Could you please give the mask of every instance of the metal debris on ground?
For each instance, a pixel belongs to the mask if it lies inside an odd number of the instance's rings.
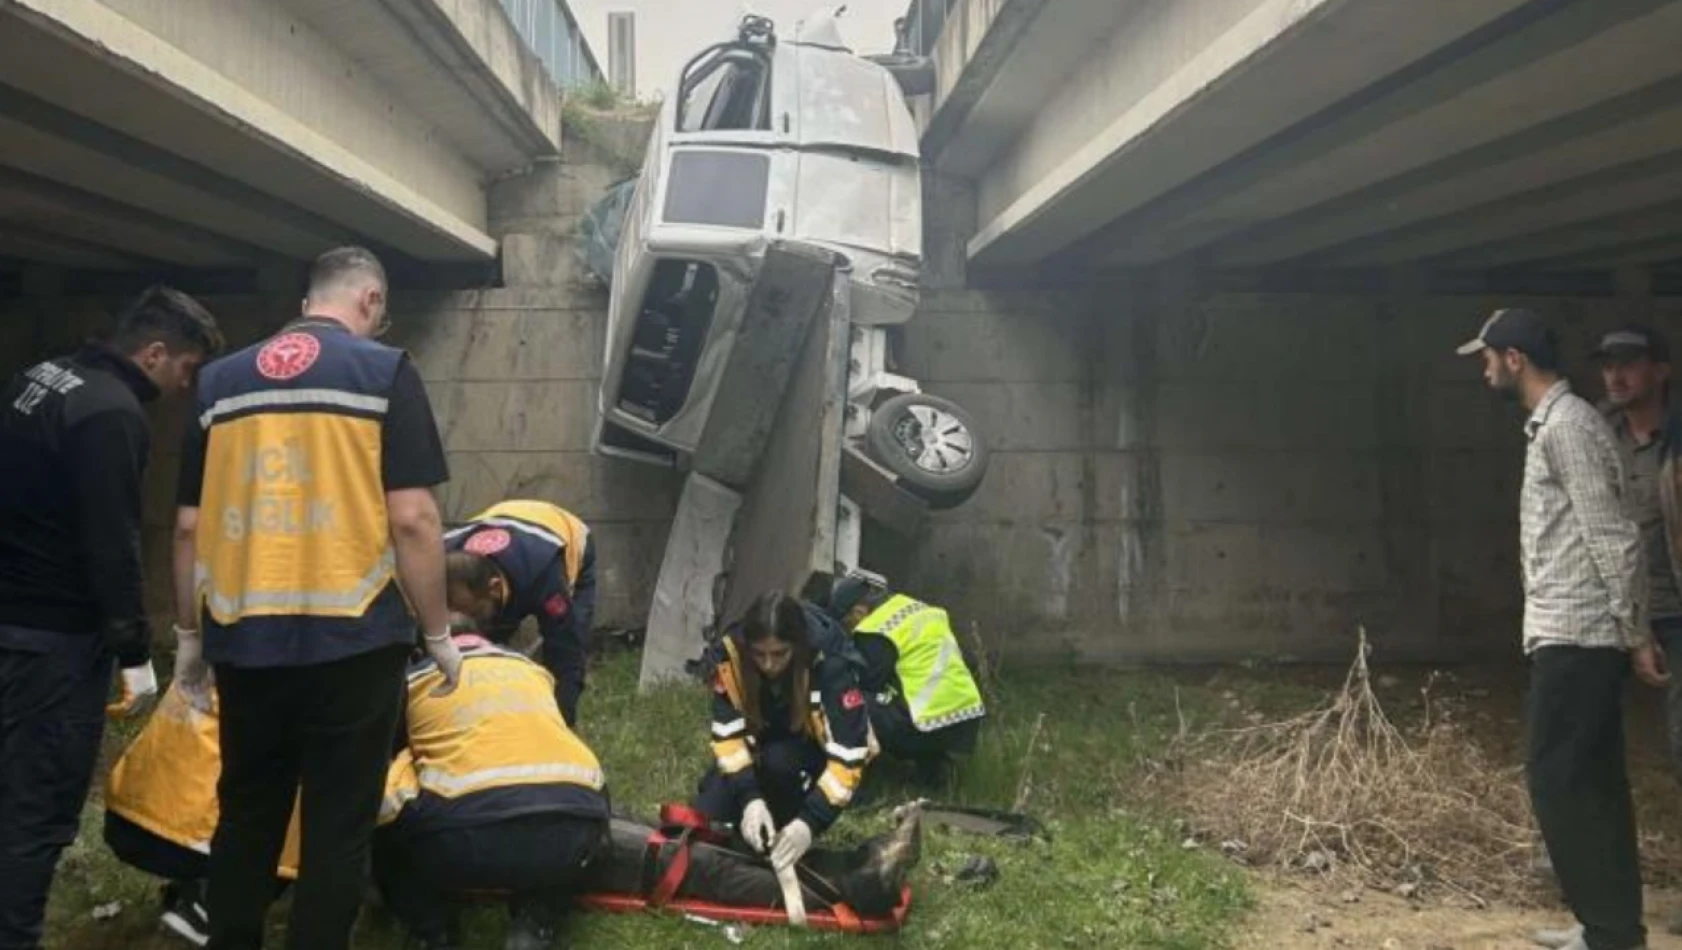
[[[992,858],[984,856],[974,856],[966,860],[953,877],[955,881],[979,887],[986,887],[996,882],[1000,875],[999,867]]]

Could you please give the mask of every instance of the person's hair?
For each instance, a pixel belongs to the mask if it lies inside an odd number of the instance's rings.
[[[499,571],[492,558],[467,551],[458,550],[446,553],[445,563],[447,584],[464,586],[476,596],[489,596],[491,581],[499,576]]]
[[[224,338],[213,316],[193,298],[175,289],[160,284],[149,287],[130,302],[118,316],[109,344],[124,355],[132,355],[155,342],[161,342],[172,355],[195,350],[208,358],[220,353],[224,345]]]
[[[745,647],[772,638],[791,645],[792,653],[787,675],[792,679],[789,695],[790,730],[798,735],[806,733],[810,707],[811,671],[813,664],[813,655],[804,612],[799,600],[780,591],[772,591],[757,598],[748,608],[740,623],[741,639]],[[763,677],[751,656],[742,657],[740,672],[743,688],[744,714],[752,734],[762,733],[766,725],[762,709]]]
[[[356,246],[345,246],[330,250],[320,255],[311,266],[308,278],[308,298],[318,300],[331,296],[339,290],[361,281],[373,280],[383,293],[388,287],[385,269],[376,256],[367,249]]]

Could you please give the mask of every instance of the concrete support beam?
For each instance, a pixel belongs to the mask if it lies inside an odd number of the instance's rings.
[[[329,40],[258,0],[0,0],[0,81],[92,120],[246,182],[259,182],[271,195],[424,260],[486,260],[495,253],[495,243],[484,231],[484,205],[479,170],[451,149],[438,147],[421,119],[378,90]],[[144,20],[138,23],[118,10],[118,5]]]
[[[1477,31],[1464,41],[1425,57],[1363,91],[1299,129],[1286,129],[1273,141],[1106,228],[1091,241],[1091,252],[1114,264],[1137,265],[1173,258],[1234,232],[1409,171],[1459,150],[1493,142],[1682,74],[1675,50],[1682,47],[1682,5],[1661,0],[1598,0],[1592,3],[1534,4],[1499,22],[1500,30]],[[1445,7],[1434,5],[1424,17],[1418,9],[1368,1],[1331,17],[1353,16],[1360,7],[1379,7],[1432,23]],[[1335,50],[1313,46],[1311,33],[1294,44],[1293,61],[1336,55]]]
[[[1481,0],[1433,5],[1429,17],[1410,4],[1313,0],[1213,0],[1202,2],[1137,5],[1106,42],[1091,52],[980,182],[981,227],[968,248],[976,260],[1008,263],[1038,260],[1381,80],[1418,62],[1522,6],[1522,0]],[[1225,27],[1208,37],[1210,23]]]
[[[1641,160],[1682,147],[1682,80],[1676,78],[1597,104],[1496,141],[1459,150],[1394,177],[1247,228],[1199,249],[1202,260],[1232,266],[1255,266],[1300,258],[1367,235],[1427,221],[1477,203],[1599,172],[1611,166]]]
[[[1354,242],[1316,258],[1314,263],[1335,266],[1367,266],[1408,262],[1441,256],[1458,248],[1474,247],[1616,213],[1641,209],[1682,199],[1682,151],[1613,168],[1564,183],[1474,205],[1459,212]]]
[[[1682,237],[1682,200],[1633,213],[1611,215],[1456,252],[1432,259],[1431,266],[1442,269],[1468,270],[1523,266],[1535,269],[1553,269],[1561,262],[1626,246],[1654,242],[1668,242]]]

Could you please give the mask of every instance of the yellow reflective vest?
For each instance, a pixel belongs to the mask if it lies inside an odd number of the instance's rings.
[[[363,616],[395,578],[395,557],[390,541],[382,473],[382,426],[389,407],[388,395],[404,357],[401,351],[353,336],[331,321],[304,320],[264,342],[211,364],[200,377],[197,420],[206,440],[197,542],[199,595],[215,624],[226,626],[261,617],[310,617],[352,623]]]
[[[563,561],[568,589],[572,590],[576,585],[589,532],[588,526],[572,513],[552,503],[529,500],[509,500],[494,505],[469,519],[474,529],[490,525],[499,525],[514,530],[538,533],[563,547]]]
[[[853,633],[880,635],[890,640],[897,650],[896,670],[914,724],[919,731],[930,732],[985,715],[985,708],[979,688],[966,664],[946,611],[896,593],[859,623]]]
[[[218,719],[193,709],[179,690],[171,684],[141,732],[112,768],[105,789],[105,808],[141,828],[180,847],[208,854],[218,817],[217,783],[220,771]],[[295,808],[278,869],[281,878],[296,878],[300,845],[298,813]]]
[[[554,697],[553,678],[542,666],[524,656],[471,637],[458,638],[464,658],[460,684],[446,696],[432,695],[443,679],[430,661],[410,670],[406,714],[407,746],[392,763],[380,817],[383,824],[412,815],[433,824],[493,820],[498,817],[552,810],[589,818],[606,818],[605,776],[594,753],[564,722]]]

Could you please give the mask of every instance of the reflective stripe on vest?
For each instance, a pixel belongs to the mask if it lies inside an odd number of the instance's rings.
[[[366,575],[351,589],[342,591],[247,591],[231,596],[221,593],[208,583],[209,569],[200,561],[195,568],[198,587],[205,592],[205,602],[215,617],[289,613],[310,614],[336,614],[364,607],[395,575],[395,553],[388,548],[370,573]]]
[[[567,762],[542,763],[488,768],[453,776],[439,769],[427,768],[420,771],[419,780],[421,787],[447,797],[455,797],[468,791],[517,783],[532,784],[545,780],[585,786],[598,791],[605,783],[603,772],[598,768]]]
[[[855,632],[884,636],[894,643],[898,654],[896,666],[914,725],[924,733],[985,716],[985,707],[977,685],[962,660],[961,652],[945,611],[900,595],[893,595],[859,624]]]
[[[601,792],[606,780],[595,754],[566,726],[554,697],[554,679],[541,665],[521,655],[490,646],[476,646],[464,651],[461,679],[456,689],[443,697],[431,694],[439,674],[435,667],[422,667],[410,675],[408,686],[407,721],[410,751],[415,760],[420,788],[444,798],[456,798],[483,790],[523,785],[574,785]]]

